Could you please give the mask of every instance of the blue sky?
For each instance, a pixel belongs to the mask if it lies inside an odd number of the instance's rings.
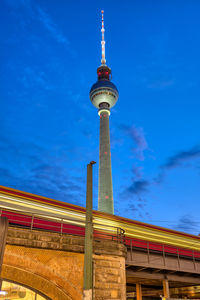
[[[1,79],[0,84],[1,106],[0,117],[1,121],[0,142],[0,184],[6,186],[76,204],[85,206],[86,166],[92,159],[98,162],[99,120],[97,112],[89,101],[89,91],[96,78],[96,69],[100,65],[101,53],[101,9],[105,10],[106,63],[112,68],[113,80],[119,91],[119,101],[111,111],[110,122],[112,164],[115,214],[142,221],[196,234],[200,233],[200,220],[199,216],[200,204],[200,116],[200,74],[200,34],[199,1],[150,1],[146,0],[132,1],[111,0],[107,1],[2,0],[0,5],[1,57]],[[94,208],[97,209],[98,163],[94,168]]]

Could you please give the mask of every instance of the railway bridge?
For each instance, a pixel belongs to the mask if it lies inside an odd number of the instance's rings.
[[[8,218],[9,224],[1,275],[2,283],[2,291],[8,295],[0,295],[0,299],[51,299],[56,300],[81,299],[83,286],[84,240],[84,230],[85,212],[84,208],[11,189],[4,187],[0,187],[0,214]],[[93,268],[93,299],[138,299],[161,299],[161,295],[167,299],[200,299],[200,238],[198,237],[139,222],[94,211],[93,215],[94,223]]]
[[[127,295],[131,300],[138,292],[138,299],[143,299],[142,297],[148,296],[158,300],[161,295],[167,296],[165,298],[174,297],[174,298],[181,297],[188,297],[200,299],[199,291],[200,279],[200,261],[195,259],[194,254],[191,258],[181,255],[181,249],[175,248],[169,252],[165,251],[164,247],[159,251],[150,248],[147,241],[147,247],[142,249],[134,247],[128,247],[126,259],[126,282],[128,294]]]

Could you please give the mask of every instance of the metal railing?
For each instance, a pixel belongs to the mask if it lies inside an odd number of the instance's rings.
[[[190,249],[186,249],[177,247],[170,245],[166,245],[148,241],[138,240],[139,239],[129,238],[125,237],[124,243],[130,252],[131,261],[132,259],[133,261],[134,251],[142,251],[146,253],[148,263],[150,263],[150,254],[158,254],[162,255],[163,259],[163,264],[165,267],[166,263],[166,257],[168,256],[172,256],[177,258],[178,262],[178,266],[180,267],[180,258],[186,258],[192,260],[193,260],[194,269],[196,269],[196,265],[195,263],[200,260],[200,252]]]
[[[57,233],[61,235],[66,234],[80,236],[85,236],[85,221],[76,219],[78,218],[65,217],[67,218],[55,217],[36,213],[32,213],[23,211],[23,212],[7,209],[0,209],[0,216],[6,216],[9,222],[9,226],[21,228],[25,228],[31,230],[40,230]],[[125,235],[125,231],[121,228],[108,225],[101,224],[95,222],[93,228],[94,240],[100,240],[102,239],[115,241],[119,243],[124,243]]]

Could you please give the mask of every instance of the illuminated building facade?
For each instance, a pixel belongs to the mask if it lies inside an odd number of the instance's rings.
[[[112,179],[111,162],[110,142],[109,123],[110,110],[116,103],[118,99],[118,91],[115,85],[110,81],[111,77],[111,70],[106,64],[105,54],[104,25],[104,11],[102,11],[102,39],[101,43],[102,51],[101,65],[97,70],[98,80],[92,87],[90,91],[90,99],[92,103],[98,110],[98,114],[100,118],[100,136],[99,159],[99,176],[98,199],[98,210],[107,213],[114,214],[113,195]]]

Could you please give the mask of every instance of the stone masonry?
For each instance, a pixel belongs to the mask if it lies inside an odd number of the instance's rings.
[[[50,299],[55,300],[70,300],[68,299],[78,300],[82,299],[83,281],[84,251],[84,238],[79,236],[61,235],[56,233],[9,227],[6,247],[4,257],[1,277],[8,280],[17,282],[36,290]],[[94,241],[93,249],[93,286],[94,300],[126,300],[126,295],[125,258],[126,254],[126,249],[123,244],[108,240]]]

